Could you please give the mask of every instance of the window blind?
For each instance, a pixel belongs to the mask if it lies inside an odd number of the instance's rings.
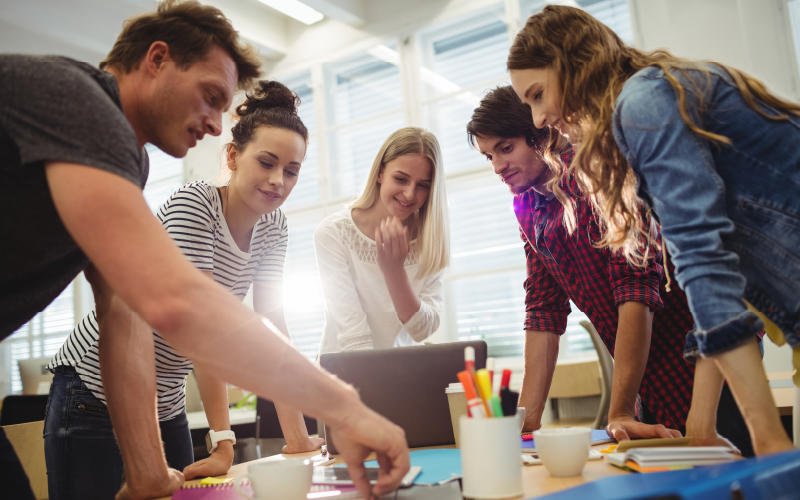
[[[18,329],[1,344],[0,355],[5,366],[10,368],[11,382],[11,392],[20,393],[22,388],[17,361],[26,359],[52,356],[57,352],[75,325],[75,311],[73,286],[71,282],[66,289],[46,308],[27,323]]]
[[[798,68],[800,68],[800,0],[788,0],[787,4],[791,25],[796,57],[798,64]]]
[[[360,189],[376,155],[388,135],[403,126],[401,77],[399,67],[400,59],[394,42],[388,42],[360,53],[332,62],[323,64],[329,149],[331,195],[335,198],[355,195]]]
[[[528,17],[539,12],[548,4],[565,5],[582,8],[598,20],[610,28],[626,43],[633,44],[634,40],[630,10],[627,0],[521,0],[522,27]]]
[[[509,47],[509,42],[503,4],[500,3],[455,19],[422,30],[419,35],[420,58],[423,64],[420,70],[423,101],[423,116],[425,126],[435,133],[441,145],[445,171],[450,172],[472,167],[481,164],[481,156],[467,144],[465,127],[480,99],[487,90],[499,84],[508,84],[505,65]]]
[[[302,164],[298,181],[289,197],[282,207],[286,211],[300,206],[318,203],[320,198],[316,126],[315,105],[311,83],[311,77],[309,72],[305,72],[298,75],[284,79],[283,83],[297,94],[301,101],[298,111],[298,115],[308,130],[309,134],[309,142],[306,152],[306,156]]]
[[[178,189],[183,185],[184,174],[183,173],[183,159],[172,157],[155,146],[151,144],[145,144],[148,153],[150,169],[147,183],[144,192],[145,199],[152,212],[156,213],[162,204]]]
[[[313,240],[313,233],[322,218],[321,214],[312,214],[301,217],[289,217],[289,241],[284,276],[284,299],[287,324],[292,341],[299,351],[312,361],[316,360],[324,324],[324,302],[315,255]]]

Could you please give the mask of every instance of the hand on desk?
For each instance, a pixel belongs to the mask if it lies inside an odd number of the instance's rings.
[[[360,404],[356,411],[350,414],[344,424],[338,426],[333,429],[333,439],[337,448],[348,467],[352,480],[364,499],[377,498],[398,488],[400,482],[410,468],[409,452],[404,431],[398,426]],[[364,461],[371,451],[375,451],[380,469],[378,481],[373,488],[366,476]]]
[[[635,438],[678,438],[682,437],[681,433],[676,430],[667,428],[661,424],[653,425],[642,423],[629,416],[621,417],[609,418],[609,423],[606,429],[609,435],[619,441]]]
[[[218,442],[218,447],[209,457],[191,464],[186,467],[183,472],[186,480],[198,477],[220,476],[227,473],[231,466],[234,457],[233,446],[230,440]]]
[[[299,442],[290,442],[287,438],[287,443],[282,449],[281,454],[292,454],[308,452],[318,450],[326,441],[322,438],[315,438],[309,437],[304,440]]]
[[[132,486],[127,482],[123,484],[121,490],[115,495],[115,500],[141,500],[164,497],[165,496],[169,497],[173,494],[175,490],[181,488],[184,482],[184,475],[179,471],[169,468],[165,483],[158,485],[152,483],[141,485],[143,487],[138,487]]]

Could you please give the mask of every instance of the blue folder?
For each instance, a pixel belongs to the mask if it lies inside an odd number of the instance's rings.
[[[416,484],[434,484],[451,478],[453,474],[462,475],[460,449],[428,449],[426,450],[418,450],[410,452],[410,462],[411,466],[419,466],[423,469],[414,482]],[[366,467],[379,467],[376,460],[364,462]]]
[[[743,498],[747,500],[800,500],[800,449],[788,452],[711,466],[706,466],[685,470],[655,473],[631,474],[609,477],[539,498],[550,500],[633,500],[675,498],[686,500],[729,500],[733,498]]]
[[[607,443],[614,443],[617,441],[615,439],[609,436],[605,430],[591,429],[591,435],[592,445]],[[525,440],[521,439],[521,448],[528,449],[535,448],[535,440]]]

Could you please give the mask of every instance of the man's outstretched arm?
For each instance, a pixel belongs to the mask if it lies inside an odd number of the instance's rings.
[[[363,469],[363,459],[374,449],[385,468],[373,492],[379,495],[396,488],[409,466],[408,450],[402,430],[362,405],[353,390],[316,368],[254,313],[191,265],[151,213],[138,187],[116,175],[88,166],[51,161],[46,168],[47,179],[56,208],[67,230],[97,268],[117,295],[180,352],[214,376],[262,396],[291,406],[306,414],[325,419],[336,431],[336,442],[363,494],[368,495],[370,488]]]

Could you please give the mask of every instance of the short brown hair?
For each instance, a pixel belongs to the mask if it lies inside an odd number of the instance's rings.
[[[240,88],[247,88],[260,73],[260,62],[252,46],[240,43],[238,36],[231,23],[218,8],[200,4],[197,0],[165,0],[160,3],[156,12],[150,12],[133,17],[125,21],[123,29],[110,53],[100,64],[101,69],[111,66],[119,66],[127,73],[137,68],[152,44],[157,41],[166,42],[170,51],[170,55],[180,69],[185,69],[193,63],[202,60],[214,46],[218,46],[228,53],[236,65],[238,73],[238,84]]]

